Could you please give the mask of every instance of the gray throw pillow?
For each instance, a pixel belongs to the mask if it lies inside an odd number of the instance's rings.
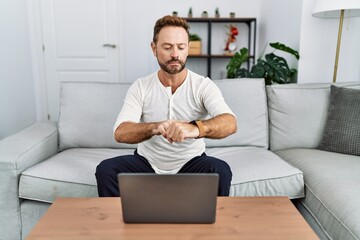
[[[327,120],[325,127],[325,131],[321,142],[319,148],[321,150],[353,155],[360,155],[360,90],[331,85],[330,103]]]

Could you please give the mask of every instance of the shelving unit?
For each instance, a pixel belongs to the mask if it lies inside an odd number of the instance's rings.
[[[189,55],[188,58],[191,59],[206,59],[206,65],[207,71],[206,69],[207,76],[211,78],[213,60],[218,59],[226,59],[228,60],[233,56],[220,53],[213,53],[212,50],[213,45],[212,44],[215,37],[216,33],[213,32],[214,24],[224,23],[228,24],[232,24],[241,23],[247,26],[246,35],[247,33],[247,42],[245,45],[239,46],[239,49],[243,47],[247,47],[250,55],[250,59],[247,64],[247,67],[250,68],[252,62],[254,63],[256,51],[256,18],[185,18],[192,28],[193,23],[200,24],[205,24],[204,28],[207,28],[207,33],[206,40],[202,39],[203,42],[206,41],[206,52],[200,55]],[[227,36],[223,35],[221,36],[224,38]],[[244,34],[242,31],[240,34]]]

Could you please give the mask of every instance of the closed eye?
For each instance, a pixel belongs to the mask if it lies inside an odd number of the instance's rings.
[[[181,44],[179,45],[178,46],[179,51],[180,50],[184,50],[186,48],[186,44]]]

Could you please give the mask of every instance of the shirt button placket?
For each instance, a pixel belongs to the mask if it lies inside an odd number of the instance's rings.
[[[170,97],[169,102],[169,118],[170,120],[173,119],[173,101],[172,97]]]

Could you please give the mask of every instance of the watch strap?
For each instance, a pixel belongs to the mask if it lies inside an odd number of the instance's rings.
[[[199,136],[196,138],[203,138],[205,135],[204,125],[203,125],[202,121],[198,120],[194,120],[196,121],[191,121],[190,123],[197,126],[199,130]]]

